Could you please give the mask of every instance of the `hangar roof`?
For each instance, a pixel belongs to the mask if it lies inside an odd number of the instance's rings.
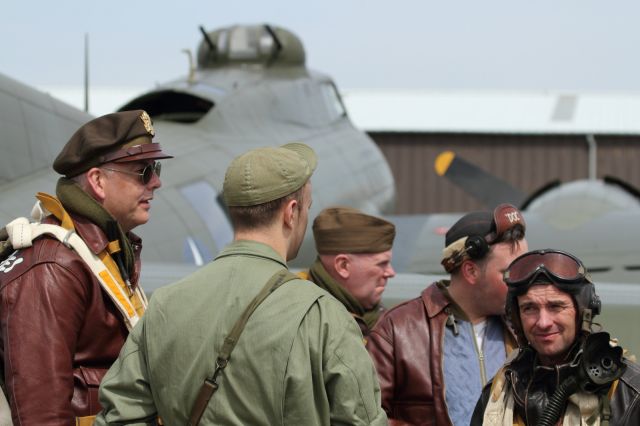
[[[389,132],[464,133],[572,134],[609,134],[640,135],[640,93],[581,93],[541,91],[535,92],[486,91],[353,89],[341,92],[350,117],[356,126],[366,131]]]

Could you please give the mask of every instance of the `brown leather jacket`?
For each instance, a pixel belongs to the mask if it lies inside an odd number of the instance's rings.
[[[101,408],[98,402],[98,386],[105,373],[118,356],[128,334],[122,317],[87,266],[78,255],[55,239],[46,237],[36,240],[31,248],[20,250],[0,265],[0,354],[3,360],[4,379],[11,407],[14,425],[74,425],[74,418],[95,415]],[[101,253],[109,242],[98,226],[81,217],[73,216],[76,231],[95,254]],[[130,282],[137,283],[139,278],[141,241],[136,235],[128,234],[134,246],[136,268]]]
[[[374,361],[380,382],[382,397],[382,405],[389,418],[389,424],[393,426],[408,425],[452,425],[446,407],[442,353],[446,320],[450,312],[451,303],[435,283],[424,290],[419,297],[401,304],[389,310],[383,315],[369,335],[367,348]]]
[[[640,424],[640,366],[634,362],[625,359],[626,369],[622,376],[615,386],[613,395],[610,401],[610,426],[636,426]],[[485,412],[490,397],[493,381],[490,381],[485,387],[477,404],[470,423],[471,426],[478,426],[482,425]],[[551,383],[546,387],[552,395],[556,387],[554,383]],[[510,375],[506,375],[507,382],[506,386],[513,386]],[[535,423],[521,420],[526,425],[531,425]],[[528,371],[533,371],[532,367],[528,367]],[[525,386],[530,385],[527,382]]]

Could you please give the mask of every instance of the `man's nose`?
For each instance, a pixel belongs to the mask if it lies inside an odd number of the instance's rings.
[[[147,186],[151,189],[157,189],[161,187],[162,183],[160,178],[158,174],[154,171],[150,180],[147,184]]]
[[[538,327],[542,328],[546,328],[550,327],[553,323],[553,315],[545,308],[541,308],[543,309],[540,309],[538,318],[537,323]]]
[[[395,276],[396,274],[396,273],[392,265],[387,266],[386,277],[391,278]]]

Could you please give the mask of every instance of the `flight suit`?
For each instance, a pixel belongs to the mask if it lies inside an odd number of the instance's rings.
[[[218,381],[220,387],[209,403],[200,424],[250,425],[321,425],[336,424],[369,425],[386,424],[386,416],[380,405],[380,390],[372,363],[362,343],[358,327],[343,306],[326,292],[309,282],[297,279],[288,282],[272,293],[256,310],[247,323],[228,364]],[[119,358],[104,378],[100,391],[100,399],[105,409],[97,419],[96,425],[115,423],[153,424],[156,413],[169,425],[185,424],[203,380],[213,373],[216,358],[227,334],[251,300],[277,271],[287,266],[271,247],[254,241],[237,241],[228,246],[213,262],[177,283],[157,290],[144,317],[131,333]]]

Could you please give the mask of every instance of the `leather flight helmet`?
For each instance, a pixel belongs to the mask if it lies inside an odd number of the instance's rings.
[[[518,296],[524,295],[532,286],[550,284],[571,296],[576,307],[578,327],[585,334],[590,334],[593,318],[601,312],[601,301],[595,290],[595,287],[585,267],[579,259],[569,253],[560,250],[550,249],[529,251],[515,259],[504,273],[504,280],[508,287],[506,303],[506,313],[511,322],[521,347],[527,345],[519,315]]]

